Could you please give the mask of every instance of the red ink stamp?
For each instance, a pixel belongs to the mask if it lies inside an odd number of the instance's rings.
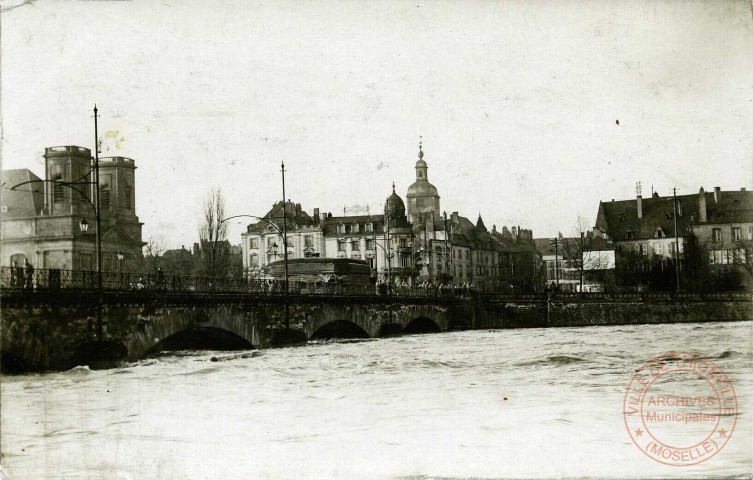
[[[673,352],[654,358],[639,369],[630,381],[624,398],[623,413],[625,425],[632,440],[643,453],[657,462],[672,466],[690,466],[709,460],[723,449],[730,439],[736,425],[738,404],[734,388],[728,376],[712,361],[700,355],[682,352]]]

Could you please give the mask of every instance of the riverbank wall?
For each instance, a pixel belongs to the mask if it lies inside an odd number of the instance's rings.
[[[707,295],[695,294],[673,295],[610,294],[581,296],[575,295],[536,296],[490,299],[476,322],[477,328],[525,328],[570,327],[675,323],[721,322],[753,320],[753,297],[749,294],[719,294]]]

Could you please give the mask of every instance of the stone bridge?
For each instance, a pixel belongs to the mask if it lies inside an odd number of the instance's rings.
[[[2,338],[0,349],[5,371],[63,369],[94,361],[136,360],[164,349],[170,350],[191,348],[228,349],[266,348],[318,339],[343,338],[366,338],[415,333],[428,333],[472,327],[472,313],[467,307],[469,300],[446,298],[364,296],[360,297],[305,296],[219,295],[172,295],[155,292],[110,292],[102,295],[102,339],[98,341],[97,314],[98,304],[89,292],[68,292],[64,295],[40,296],[35,292],[20,292],[15,295],[3,295]]]
[[[311,294],[294,294],[143,291],[106,291],[95,294],[91,291],[74,289],[56,292],[31,289],[0,290],[2,304],[0,352],[4,371],[50,370],[70,368],[75,365],[138,359],[161,350],[190,349],[240,349],[272,347],[330,338],[362,338],[476,328],[560,327],[657,323],[734,321],[753,320],[753,303],[750,293],[710,294],[538,294],[511,296],[497,295],[447,295]],[[97,320],[100,308],[102,321],[100,329]]]

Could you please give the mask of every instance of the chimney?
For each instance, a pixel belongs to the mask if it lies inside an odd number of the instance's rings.
[[[716,186],[718,187],[714,187],[714,199],[715,203],[719,203],[721,199],[721,192],[720,187]]]
[[[740,191],[745,192],[746,190],[746,188],[745,187],[742,187],[741,186]]]
[[[637,207],[637,216],[640,220],[642,217],[642,197],[641,195],[637,195],[637,201],[636,199]]]
[[[199,255],[200,253],[200,248],[199,243],[194,242],[193,247],[192,254],[195,255]]]
[[[456,210],[454,213],[453,211],[451,216],[453,224],[454,223],[457,223],[459,218],[459,214]]]
[[[313,215],[313,219],[316,224],[320,223],[320,212],[319,208],[314,208]]]
[[[300,203],[296,203],[295,206],[295,210],[296,218],[300,218],[301,214],[301,205]]]
[[[705,192],[702,186],[699,192],[699,198],[698,200],[699,204],[698,209],[699,207],[699,222],[704,223],[707,221],[706,202]]]

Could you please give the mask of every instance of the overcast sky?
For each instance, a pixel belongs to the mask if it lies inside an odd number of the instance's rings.
[[[600,200],[633,198],[638,180],[646,197],[653,186],[662,195],[697,192],[699,188],[739,189],[753,184],[753,11],[750,1],[678,2],[354,2],[138,1],[38,1],[13,8],[19,1],[5,1],[2,16],[2,168],[27,168],[43,176],[43,148],[58,145],[94,146],[92,106],[98,104],[106,154],[128,156],[137,160],[137,213],[144,224],[144,239],[161,234],[172,248],[196,242],[202,202],[212,187],[222,187],[229,214],[263,214],[281,197],[279,163],[285,160],[287,196],[305,208],[341,213],[344,205],[365,204],[380,211],[394,181],[401,197],[414,180],[419,136],[423,136],[430,181],[440,190],[442,208],[475,219],[480,211],[487,227],[518,224],[540,237],[572,232],[579,215],[593,224]],[[240,244],[241,225],[235,225],[230,241]]]

